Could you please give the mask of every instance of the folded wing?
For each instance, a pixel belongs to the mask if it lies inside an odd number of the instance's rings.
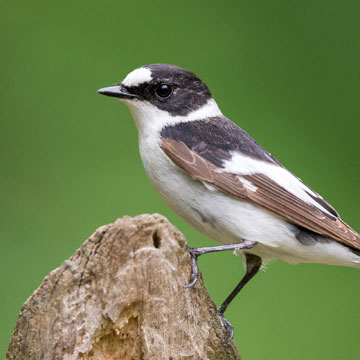
[[[216,165],[189,148],[184,142],[163,137],[161,146],[166,155],[178,166],[186,172],[194,179],[205,182],[214,186],[225,193],[240,199],[249,201],[264,208],[285,219],[292,223],[299,225],[307,229],[328,237],[353,248],[360,250],[360,236],[344,222],[340,218],[332,207],[321,198],[319,196],[319,201],[320,207],[305,201],[295,195],[261,172],[242,175],[228,172],[222,167]],[[325,211],[320,211],[322,206]]]

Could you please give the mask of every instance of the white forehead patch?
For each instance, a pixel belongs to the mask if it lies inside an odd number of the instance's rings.
[[[137,86],[142,83],[151,81],[152,77],[152,74],[150,70],[146,68],[138,68],[127,75],[125,79],[123,80],[122,84],[129,87]]]

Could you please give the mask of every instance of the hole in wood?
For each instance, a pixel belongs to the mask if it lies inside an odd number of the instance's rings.
[[[154,247],[157,248],[159,248],[160,247],[161,239],[160,235],[158,234],[158,230],[156,229],[153,233],[152,235]]]

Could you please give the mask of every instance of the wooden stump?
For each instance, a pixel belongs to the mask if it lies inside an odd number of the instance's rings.
[[[97,359],[240,359],[234,342],[224,345],[226,335],[215,307],[204,287],[201,278],[193,288],[186,289],[182,286],[190,281],[191,266],[186,241],[181,233],[161,215],[139,215],[134,218],[125,217],[112,224],[101,227],[67,260],[58,268],[51,272],[22,307],[7,353],[7,360]]]

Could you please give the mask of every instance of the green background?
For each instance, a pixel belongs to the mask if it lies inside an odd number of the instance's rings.
[[[96,94],[97,89],[121,81],[128,72],[144,64],[159,62],[175,64],[193,70],[207,83],[223,112],[251,134],[269,151],[335,206],[345,220],[359,232],[360,210],[359,118],[360,70],[360,1],[267,1],[77,1],[1,0],[0,5],[0,152],[1,170],[0,265],[1,279],[0,300],[0,358],[4,356],[20,307],[50,271],[66,260],[98,226],[114,221],[119,216],[158,212],[163,214],[184,233],[192,246],[203,246],[214,243],[193,230],[164,205],[150,185],[139,159],[136,128],[125,105]],[[318,359],[359,359],[360,319],[360,272],[355,269],[312,264],[291,265],[275,262],[251,282],[229,308],[227,317],[235,327],[235,340],[244,359]],[[199,260],[206,286],[215,302],[219,305],[244,273],[240,259],[228,253],[209,255]]]

